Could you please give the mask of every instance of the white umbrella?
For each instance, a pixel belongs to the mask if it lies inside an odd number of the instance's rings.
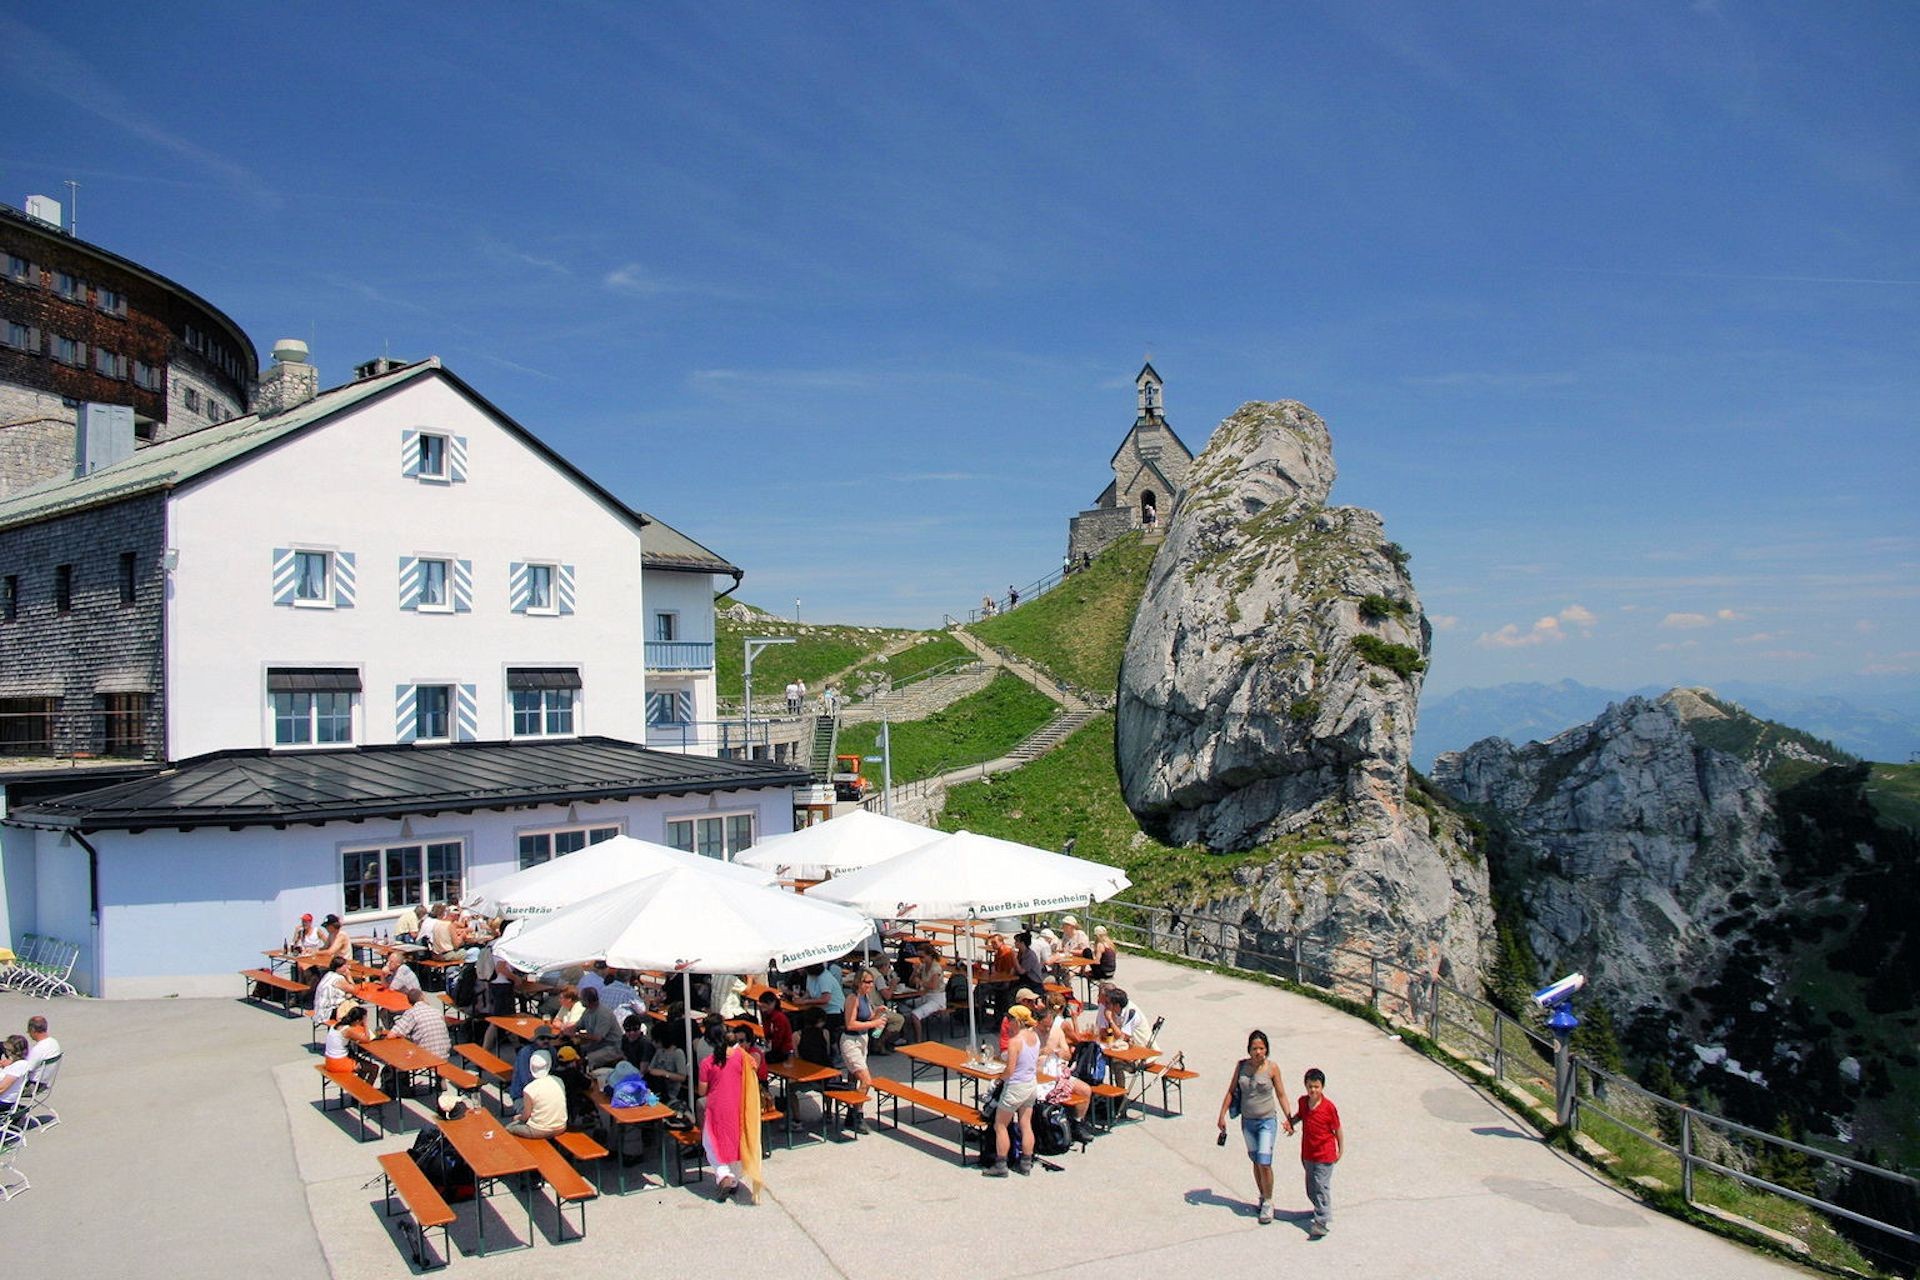
[[[623,835],[596,843],[484,884],[469,893],[460,905],[492,915],[542,917],[606,889],[669,870],[690,868],[745,886],[769,886],[776,878],[766,872]]]
[[[736,864],[792,875],[809,868],[826,874],[861,869],[937,839],[940,833],[923,826],[863,810],[856,811],[794,832],[764,838],[736,859]]]
[[[935,838],[922,846],[814,887],[808,896],[854,907],[875,918],[933,919],[1020,916],[1078,907],[1105,900],[1128,888],[1130,881],[1121,869],[1004,840],[963,831]],[[969,962],[969,1043],[974,1043],[973,972]]]

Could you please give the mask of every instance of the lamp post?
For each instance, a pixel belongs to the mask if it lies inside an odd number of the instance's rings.
[[[875,700],[881,708],[880,756],[865,756],[865,762],[882,764],[883,798],[883,811],[885,816],[893,817],[891,791],[890,754],[890,722],[886,713],[885,694],[881,693]]]
[[[751,736],[751,700],[753,663],[759,652],[770,646],[797,643],[794,637],[745,637],[744,641],[743,706],[743,730],[745,737],[746,759],[753,759]]]

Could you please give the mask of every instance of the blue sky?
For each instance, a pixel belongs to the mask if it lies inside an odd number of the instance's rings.
[[[79,234],[171,275],[228,310],[266,353],[277,336],[308,338],[328,384],[370,355],[439,356],[608,486],[746,566],[745,598],[809,618],[925,625],[1058,565],[1069,515],[1092,502],[1132,414],[1131,377],[1148,351],[1166,380],[1169,417],[1195,449],[1241,401],[1298,398],[1328,419],[1342,472],[1335,500],[1376,508],[1405,547],[1437,634],[1430,690],[1566,676],[1612,685],[1742,678],[1822,689],[1920,685],[1920,29],[1920,8],[1889,4],[897,5],[190,6],[157,9],[83,3],[0,15],[0,200],[80,187]]]

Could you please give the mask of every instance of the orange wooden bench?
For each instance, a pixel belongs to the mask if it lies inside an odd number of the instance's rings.
[[[1198,1078],[1199,1073],[1184,1067],[1184,1053],[1180,1052],[1169,1061],[1149,1063],[1145,1068],[1148,1072],[1159,1077],[1162,1093],[1162,1113],[1173,1114],[1184,1114],[1184,1083]],[[1169,1090],[1179,1096],[1181,1104],[1179,1112],[1174,1112],[1169,1105]]]
[[[564,1211],[567,1204],[577,1204],[580,1211],[577,1239],[584,1239],[586,1232],[586,1203],[600,1193],[568,1161],[565,1155],[549,1140],[522,1137],[521,1141],[535,1159],[535,1170],[553,1193],[556,1212],[555,1243],[562,1243],[566,1241]]]
[[[321,1079],[321,1109],[326,1110],[328,1085],[340,1090],[342,1110],[350,1097],[358,1106],[361,1132],[359,1140],[365,1142],[369,1136],[366,1124],[369,1106],[375,1109],[375,1121],[382,1135],[386,1132],[382,1112],[392,1098],[375,1085],[356,1074],[336,1073],[328,1070],[323,1062],[314,1066]]]
[[[275,973],[267,969],[250,969],[241,971],[241,975],[247,982],[245,998],[266,1004],[268,999],[262,988],[277,992],[283,1013],[290,1017],[298,1015],[293,1003],[296,997],[303,997],[312,989],[309,985]]]
[[[899,1104],[904,1101],[910,1106],[931,1112],[956,1123],[959,1133],[958,1158],[964,1166],[967,1151],[969,1134],[978,1134],[984,1159],[987,1128],[986,1120],[977,1109],[877,1075],[872,1081],[875,1090],[890,1097],[892,1109],[892,1121],[895,1128],[899,1126]]]
[[[398,1152],[379,1157],[384,1183],[384,1214],[393,1218],[392,1199],[398,1194],[413,1223],[408,1235],[415,1261],[422,1269],[444,1267],[450,1259],[448,1228],[456,1219],[455,1212],[428,1180],[408,1153]],[[440,1257],[437,1262],[428,1263],[426,1252],[426,1232],[437,1227],[441,1233]]]

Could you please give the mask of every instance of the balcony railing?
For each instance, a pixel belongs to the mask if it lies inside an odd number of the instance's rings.
[[[645,646],[645,666],[650,671],[711,671],[714,664],[714,645],[710,642],[668,641],[646,641]]]
[[[148,737],[147,711],[143,709],[105,712],[70,712],[54,710],[0,710],[0,758],[84,759],[101,757],[135,759],[158,759],[157,742]]]

